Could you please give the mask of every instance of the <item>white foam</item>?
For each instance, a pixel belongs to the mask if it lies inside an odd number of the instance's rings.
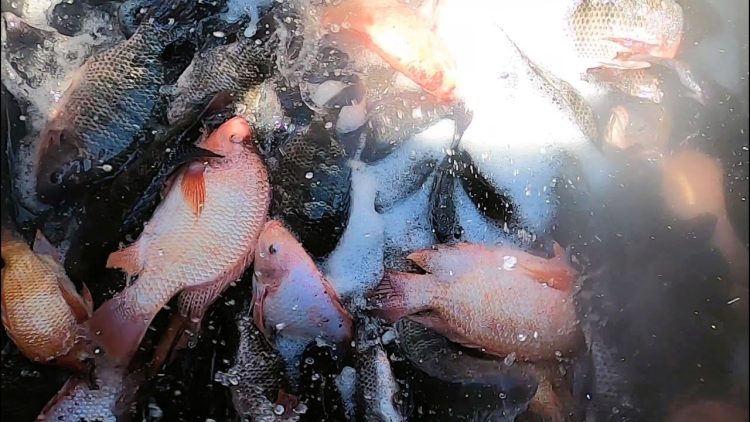
[[[457,216],[457,219],[463,230],[462,240],[468,242],[489,245],[496,245],[505,244],[511,241],[511,235],[502,228],[482,216],[461,185],[461,183],[456,183],[454,189],[453,198]]]
[[[342,107],[339,114],[336,124],[336,129],[338,133],[346,134],[355,130],[365,124],[367,111],[364,100],[363,102]]]
[[[429,219],[429,197],[434,177],[429,177],[423,185],[412,195],[383,214],[383,219],[385,223],[385,243],[386,253],[396,255],[386,257],[386,262],[390,262],[394,259],[398,259],[412,251],[427,248],[436,242]]]
[[[374,209],[374,198],[377,184],[372,175],[368,173],[367,168],[363,163],[351,161],[352,172],[350,217],[345,231],[336,247],[323,264],[324,273],[341,297],[345,300],[351,301],[354,307],[358,307],[365,292],[377,285],[383,274],[384,223],[381,217]]]
[[[318,107],[324,107],[328,101],[329,101],[344,89],[347,85],[346,83],[335,80],[327,80],[316,86],[310,85],[311,91],[313,91],[310,98]]]
[[[278,351],[285,363],[286,374],[289,381],[294,387],[298,386],[300,377],[300,361],[305,349],[307,345],[312,342],[308,339],[297,339],[285,337],[282,334],[276,337],[274,344],[276,350]]]
[[[355,420],[355,408],[354,397],[356,386],[357,377],[356,376],[356,370],[349,366],[345,366],[342,370],[340,374],[335,377],[334,382],[341,396],[344,406],[347,420]]]

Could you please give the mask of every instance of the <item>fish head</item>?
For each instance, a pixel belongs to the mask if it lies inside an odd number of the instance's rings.
[[[606,143],[620,150],[626,150],[634,147],[638,147],[647,154],[663,152],[669,143],[671,134],[671,121],[665,109],[658,104],[639,102],[620,104],[613,107],[607,127],[604,135]]]
[[[239,154],[246,149],[253,139],[253,131],[248,122],[239,115],[228,120],[221,125],[207,136],[201,138],[197,146],[224,157],[231,157]]]
[[[57,203],[79,190],[82,185],[93,180],[95,169],[94,161],[80,150],[74,136],[68,130],[46,127],[41,135],[39,152],[36,164],[36,192],[41,201],[48,203]]]
[[[270,220],[264,226],[259,236],[255,254],[254,266],[256,274],[262,274],[257,278],[259,283],[266,285],[271,290],[282,282],[285,275],[293,271],[297,264],[308,261],[299,258],[307,256],[305,250],[295,237],[280,221]]]

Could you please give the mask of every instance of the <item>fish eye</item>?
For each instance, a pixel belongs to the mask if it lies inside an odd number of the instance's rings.
[[[268,247],[268,251],[271,255],[275,254],[278,250],[274,244],[272,244]]]

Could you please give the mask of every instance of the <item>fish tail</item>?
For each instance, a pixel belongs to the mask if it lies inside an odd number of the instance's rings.
[[[432,275],[426,275],[391,271],[386,271],[381,282],[369,296],[376,309],[375,314],[389,321],[393,322],[403,317],[429,309],[432,296],[432,287],[436,281]]]
[[[145,304],[137,302],[136,295],[127,293],[133,293],[132,288],[137,286],[137,283],[108,301],[98,308],[87,322],[89,333],[89,339],[94,347],[100,348],[108,362],[118,366],[126,366],[135,355],[144,336],[151,322],[161,307],[161,304],[152,304],[148,309],[142,309]]]

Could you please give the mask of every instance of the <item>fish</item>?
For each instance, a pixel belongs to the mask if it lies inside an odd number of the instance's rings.
[[[728,216],[724,191],[724,170],[720,161],[704,153],[690,149],[684,149],[662,160],[662,196],[666,207],[678,220],[689,221],[707,213],[717,219],[710,243],[718,249],[729,266],[729,276],[735,286],[734,289],[739,289],[742,296],[747,297],[748,281],[748,247],[740,239]]]
[[[42,234],[38,231],[32,249],[20,236],[8,229],[2,229],[2,258],[5,264],[2,270],[2,321],[6,332],[24,356],[37,363],[54,363],[66,368],[80,372],[86,370],[89,357],[80,346],[86,334],[83,322],[91,316],[93,305],[92,297],[85,285],[81,295],[66,274],[57,251]]]
[[[406,273],[388,270],[381,283],[370,295],[375,314],[389,321],[395,321],[406,316],[465,346],[480,349],[486,353],[503,357],[513,353],[521,360],[543,360],[572,354],[578,349],[581,338],[574,307],[570,295],[570,288],[576,277],[576,271],[565,262],[563,249],[555,243],[556,256],[548,259],[535,256],[516,248],[508,247],[490,247],[474,244],[460,243],[454,246],[438,245],[433,248],[412,252],[407,258],[429,273],[425,274]]]
[[[176,294],[187,289],[217,288],[239,278],[252,261],[258,236],[267,216],[270,199],[270,189],[266,167],[252,145],[252,130],[242,117],[235,117],[225,122],[197,145],[223,157],[191,162],[180,169],[169,182],[169,189],[141,234],[135,242],[111,254],[106,262],[107,268],[120,268],[130,277],[137,275],[137,279],[97,309],[88,322],[92,345],[99,348],[114,365],[126,365],[133,357],[150,323],[162,307]]]
[[[249,91],[269,78],[276,69],[276,56],[284,29],[277,13],[268,12],[257,25],[258,29],[252,37],[239,36],[236,42],[218,46],[197,53],[187,71],[182,74],[176,85],[175,99],[169,104],[168,120],[173,123],[186,113],[189,108],[202,105],[215,94],[222,91],[228,92],[238,101]]]
[[[282,357],[273,348],[253,323],[250,317],[250,309],[243,310],[236,322],[239,333],[239,341],[233,366],[225,372],[217,372],[215,379],[229,388],[235,410],[241,417],[256,421],[298,421],[306,409],[294,396],[289,394],[290,388],[284,374],[285,367]]]
[[[344,148],[335,135],[328,130],[325,119],[315,117],[308,128],[300,129],[274,151],[269,167],[271,171],[271,183],[274,187],[272,197],[271,214],[284,221],[301,242],[304,248],[317,258],[328,254],[334,249],[342,235],[349,219],[351,180],[351,168]]]
[[[609,1],[605,0],[582,0],[577,5],[568,19],[578,57],[600,66],[631,69],[645,68],[651,66],[647,61],[631,57],[640,55],[671,59],[675,58],[679,50],[683,32],[683,23],[684,19],[682,7],[675,0],[650,0],[646,1],[628,0]]]
[[[402,318],[393,325],[397,336],[399,349],[408,362],[416,368],[436,380],[453,385],[461,385],[465,391],[484,390],[493,392],[485,396],[492,398],[489,403],[495,411],[509,414],[520,413],[529,401],[535,396],[539,382],[529,366],[522,362],[511,362],[507,365],[504,361],[482,356],[473,356],[470,351],[450,342],[443,336],[408,318]],[[469,394],[470,397],[481,397],[475,394]],[[499,396],[502,400],[494,400]]]
[[[453,161],[450,156],[446,156],[435,171],[435,175],[430,192],[429,206],[430,212],[430,222],[439,243],[449,243],[459,241],[463,230],[457,217],[453,195],[457,178],[455,173]]]
[[[54,204],[64,199],[79,195],[86,185],[107,179],[120,170],[124,162],[137,149],[139,136],[158,120],[163,100],[159,91],[167,82],[167,64],[163,58],[167,47],[186,41],[190,34],[189,27],[195,17],[200,15],[201,9],[195,0],[182,0],[176,3],[162,3],[153,9],[131,37],[87,59],[75,73],[71,83],[50,115],[40,135],[40,148],[36,171],[36,191],[41,200]]]
[[[355,399],[355,412],[359,418],[367,421],[396,422],[407,420],[404,411],[407,407],[401,388],[394,376],[388,355],[381,344],[376,327],[372,321],[364,318],[357,327],[357,337],[355,361],[356,378]]]
[[[317,338],[336,344],[347,344],[352,337],[353,322],[350,314],[341,304],[337,293],[330,283],[321,273],[295,236],[277,220],[270,220],[265,224],[258,240],[255,256],[253,288],[253,317],[256,325],[268,340],[274,341],[276,336],[307,341],[312,341]]]
[[[455,65],[439,37],[433,30],[431,22],[413,10],[395,0],[390,0],[374,3],[358,0],[348,0],[337,5],[327,7],[323,12],[322,22],[324,26],[330,28],[332,32],[345,31],[364,42],[366,46],[378,54],[383,60],[418,84],[426,92],[443,102],[450,103],[457,99],[457,77],[455,73]]]
[[[115,422],[129,415],[130,405],[134,402],[137,393],[144,380],[141,370],[129,372],[111,367],[97,367],[95,380],[91,386],[85,379],[72,377],[65,383],[61,389],[44,407],[35,420],[42,422],[69,422],[92,421]]]
[[[625,95],[642,99],[657,104],[661,103],[664,97],[663,80],[660,70],[653,66],[648,68],[634,69],[619,69],[602,67],[589,69],[585,75],[583,80],[595,83],[599,83]]]
[[[662,105],[638,102],[626,102],[613,106],[610,112],[610,116],[603,134],[603,144],[622,150],[628,150],[632,148],[648,155],[657,155],[665,152],[670,144],[672,133],[672,120],[668,112]]]
[[[706,420],[718,420],[730,422],[735,422],[746,421],[748,418],[748,412],[747,408],[723,399],[714,400],[708,399],[701,399],[690,403],[684,403],[674,406],[672,410],[667,416],[665,420],[668,422],[694,422]]]

